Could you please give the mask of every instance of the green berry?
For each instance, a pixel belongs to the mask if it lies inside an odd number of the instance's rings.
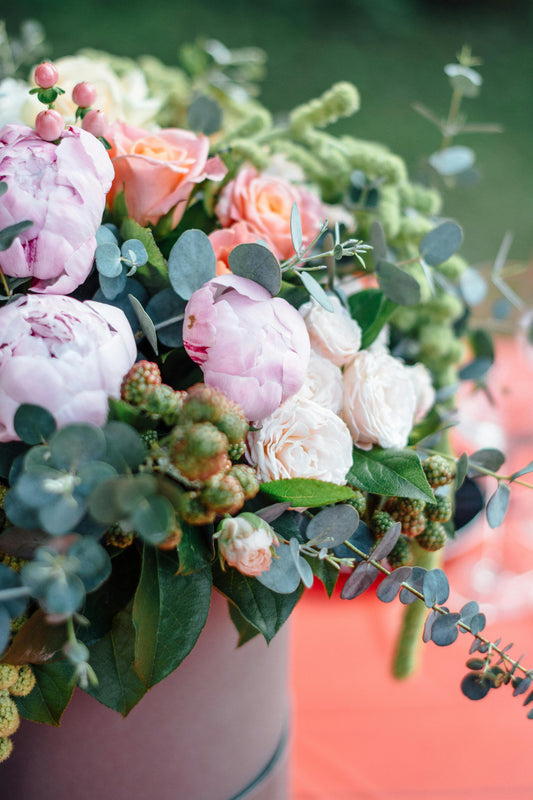
[[[199,492],[192,491],[190,492],[184,492],[179,502],[179,515],[184,521],[192,525],[205,525],[213,522],[216,517],[216,511],[206,507],[201,497]]]
[[[387,532],[391,526],[395,524],[395,520],[387,511],[378,511],[374,513],[370,522],[370,528],[377,539],[381,539]]]
[[[449,497],[443,496],[437,496],[435,504],[426,504],[425,513],[427,520],[440,523],[448,522],[452,515],[452,503]]]
[[[408,566],[414,563],[414,556],[412,544],[410,538],[402,534],[401,534],[392,550],[387,556],[387,560],[391,568],[395,569],[402,566]]]
[[[19,674],[19,670],[17,666],[15,666],[8,664],[0,664],[0,690],[10,689],[16,682]]]
[[[367,503],[365,494],[361,490],[354,488],[355,496],[346,501],[346,503],[353,506],[357,511],[361,518],[366,512],[367,508]]]
[[[388,501],[385,508],[396,521],[400,521],[402,526],[402,533],[407,536],[414,537],[423,531],[425,527],[426,521],[424,514],[425,501],[408,498],[395,498],[392,500]]]
[[[20,723],[20,719],[17,707],[9,695],[8,690],[2,690],[0,693],[0,737],[7,737],[13,734],[18,728]]]
[[[187,421],[196,422],[210,422],[226,435],[230,445],[242,445],[249,429],[249,425],[240,406],[231,400],[220,391],[212,387],[199,383],[189,388],[183,407],[183,416]]]
[[[133,532],[126,532],[117,524],[107,530],[105,537],[105,541],[107,545],[120,549],[124,549],[128,547],[133,543],[135,536]]]
[[[9,687],[9,691],[12,696],[20,697],[24,697],[30,694],[36,683],[36,679],[30,664],[20,665],[18,669],[18,676],[16,682]]]
[[[158,433],[154,430],[149,430],[141,432],[140,436],[147,448],[150,448],[152,444],[158,443]]]
[[[431,487],[435,489],[450,483],[454,480],[456,471],[455,463],[440,455],[432,455],[423,461],[422,465],[428,481]]]
[[[7,737],[0,737],[0,763],[7,760],[8,757],[10,756],[13,749],[13,745],[11,739]]]
[[[207,508],[215,511],[219,514],[228,514],[233,515],[242,508],[245,500],[244,492],[238,479],[229,474],[221,476],[216,476],[209,479],[206,483],[200,495],[202,501]]]
[[[420,547],[429,551],[436,551],[442,549],[446,543],[447,539],[447,534],[445,529],[441,523],[432,521],[428,521],[425,530],[415,538]]]
[[[228,450],[228,454],[229,458],[233,461],[238,461],[243,455],[246,449],[245,441],[234,444],[230,444]]]
[[[169,426],[175,425],[179,419],[185,393],[180,391],[176,391],[166,384],[161,384],[148,390],[145,394],[144,399],[142,404],[147,413],[154,419],[162,419],[165,424]]]
[[[244,493],[245,500],[248,500],[256,496],[260,488],[260,484],[254,468],[250,466],[242,464],[232,465],[229,474],[237,479]]]
[[[121,387],[121,398],[132,405],[141,405],[148,390],[161,384],[161,376],[159,368],[157,364],[142,360],[135,363],[123,379]]]

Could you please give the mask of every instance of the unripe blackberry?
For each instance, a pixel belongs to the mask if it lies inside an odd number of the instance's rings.
[[[391,568],[395,569],[402,566],[411,566],[414,562],[414,554],[411,540],[405,535],[401,534],[392,550],[387,556],[387,560]]]
[[[26,562],[26,560],[0,551],[0,562],[6,565],[15,571],[19,572]],[[2,515],[2,511],[0,508],[0,518]],[[0,528],[2,527],[0,524]]]
[[[242,508],[245,498],[243,490],[240,483],[237,478],[228,474],[223,476],[215,476],[207,481],[200,495],[202,501],[208,508],[217,512],[217,514],[228,514],[233,515]]]
[[[190,492],[185,492],[180,499],[179,504],[179,515],[184,521],[192,525],[203,525],[211,523],[216,519],[216,511],[206,507],[201,498],[199,492],[192,491]]]
[[[400,521],[402,526],[402,533],[407,536],[413,537],[419,534],[424,530],[426,522],[424,514],[425,501],[408,498],[395,498],[387,503],[385,508],[396,521]]]
[[[7,760],[8,757],[10,756],[13,749],[13,745],[11,739],[7,737],[0,737],[0,763]]]
[[[365,494],[361,490],[354,488],[355,496],[344,502],[353,506],[357,511],[361,518],[366,512],[367,508],[367,503]]]
[[[161,550],[175,550],[179,545],[181,541],[183,534],[182,528],[176,520],[174,525],[172,529],[165,540],[157,546]]]
[[[424,532],[417,536],[416,540],[420,547],[429,551],[436,551],[442,549],[446,543],[447,539],[447,534],[445,529],[441,523],[432,521],[428,521]]]
[[[448,522],[452,515],[452,503],[449,497],[443,496],[437,496],[435,504],[426,504],[425,513],[427,520],[440,523]]]
[[[161,376],[159,368],[156,363],[142,360],[135,363],[124,377],[121,386],[121,398],[132,405],[141,405],[148,389],[161,385]]]
[[[165,384],[161,384],[146,391],[143,402],[141,404],[149,415],[155,419],[162,419],[165,424],[169,426],[173,426],[178,422],[180,413],[186,392],[176,391],[171,387]]]
[[[105,541],[107,545],[120,549],[124,549],[130,546],[133,542],[135,537],[134,533],[130,531],[126,532],[117,523],[106,531],[105,537]]]
[[[0,664],[0,690],[10,689],[16,682],[19,674],[19,670],[17,666],[12,665],[8,664]]]
[[[229,470],[231,463],[227,455],[228,445],[227,437],[210,422],[176,426],[172,431],[170,455],[172,463],[187,480],[194,481],[204,481],[212,476]]]
[[[426,475],[429,484],[434,489],[452,482],[454,480],[456,471],[455,463],[440,455],[433,455],[422,461],[422,466]]]
[[[30,694],[36,683],[36,679],[30,664],[26,664],[18,667],[18,676],[16,682],[9,687],[9,691],[12,696],[20,697],[24,697]]]
[[[255,471],[253,467],[243,464],[238,464],[231,467],[229,474],[237,479],[244,493],[245,500],[248,500],[256,496],[260,488],[260,484]]]
[[[189,388],[183,407],[183,413],[184,419],[193,422],[209,421],[227,436],[230,445],[243,443],[249,429],[249,425],[240,406],[231,400],[219,390],[201,383],[198,383]]]
[[[153,444],[158,443],[158,433],[154,430],[147,430],[140,433],[140,437],[148,448]]]
[[[378,511],[374,513],[370,522],[370,528],[377,539],[381,539],[387,532],[391,526],[395,524],[395,520],[387,511]]]
[[[244,441],[234,444],[230,444],[228,450],[228,454],[229,458],[233,461],[238,461],[243,455],[246,449],[246,445]]]
[[[18,728],[20,723],[20,719],[17,707],[9,695],[8,690],[0,691],[0,737],[7,737],[12,735]]]

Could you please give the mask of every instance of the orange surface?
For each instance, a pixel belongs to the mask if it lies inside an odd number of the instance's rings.
[[[508,685],[494,691],[477,703],[464,698],[459,687],[472,638],[465,633],[452,646],[441,648],[431,643],[420,646],[421,666],[414,677],[399,683],[389,675],[395,635],[402,610],[401,603],[381,604],[372,590],[353,601],[329,599],[319,587],[308,593],[293,615],[292,680],[294,703],[291,800],[493,800],[531,800],[533,796],[533,720],[528,720],[521,698],[514,698]],[[533,527],[526,514],[533,520],[533,491],[519,487],[513,490],[506,524],[494,533],[481,521],[474,524],[445,567],[452,586],[458,589],[447,604],[456,611],[466,599],[477,599],[488,618],[487,635],[515,645],[510,653],[516,658],[525,652],[524,664],[533,668]],[[533,459],[533,437],[528,390],[533,380],[533,371],[510,343],[499,344],[501,364],[491,383],[498,402],[498,420],[509,446],[509,472]],[[488,589],[480,580],[480,558],[492,569]],[[469,447],[469,451],[491,444],[484,440]],[[495,411],[481,411],[477,417],[490,417]],[[493,480],[487,491],[496,489]],[[491,604],[495,596],[499,609]]]

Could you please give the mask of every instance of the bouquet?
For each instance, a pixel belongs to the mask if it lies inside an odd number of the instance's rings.
[[[480,278],[458,253],[463,233],[457,222],[441,216],[441,193],[430,185],[410,182],[403,160],[380,145],[324,130],[360,107],[356,88],[344,82],[275,121],[253,95],[263,59],[257,50],[229,52],[217,41],[184,49],[185,72],[148,57],[136,63],[94,51],[36,66],[33,86],[11,80],[13,118],[0,131],[0,652],[0,761],[9,756],[20,715],[42,722],[50,705],[60,717],[76,686],[125,715],[191,652],[206,621],[213,590],[225,595],[242,643],[259,634],[270,642],[315,579],[331,594],[341,576],[343,598],[354,599],[381,578],[376,594],[385,603],[398,597],[423,624],[423,638],[450,645],[461,631],[471,633],[473,655],[462,690],[475,700],[505,682],[526,693],[532,676],[501,647],[483,638],[484,617],[475,601],[452,613],[445,606],[449,589],[441,564],[442,547],[454,533],[454,506],[467,474],[496,476],[498,488],[486,509],[492,526],[502,521],[511,484],[532,467],[502,477],[500,453],[489,449],[455,459],[448,440],[459,379],[481,382],[493,352],[486,332],[470,328],[469,299]],[[450,144],[449,131],[461,132],[454,116],[442,147],[429,160],[432,177],[447,183],[471,165],[464,148]],[[453,108],[481,82],[469,52],[447,68],[454,92]],[[102,644],[119,630],[124,644],[109,675]],[[135,674],[135,692],[118,702],[114,682]],[[149,592],[157,584],[165,599],[147,615]]]

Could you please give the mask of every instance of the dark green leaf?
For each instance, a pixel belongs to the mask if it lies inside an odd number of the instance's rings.
[[[233,274],[255,281],[265,288],[273,297],[279,293],[281,286],[281,268],[276,258],[268,248],[258,243],[244,243],[236,246],[229,254],[228,262]]]
[[[148,341],[155,353],[158,354],[157,335],[154,324],[138,299],[129,293],[128,297],[142,332]]]
[[[339,571],[331,563],[324,559],[317,558],[313,558],[304,554],[304,556],[308,562],[312,570],[315,577],[322,582],[329,597],[331,597],[335,588],[339,575]]]
[[[439,646],[447,646],[451,644],[457,639],[458,635],[457,623],[459,620],[459,614],[455,613],[451,614],[440,615],[433,624],[431,635],[432,641]]]
[[[109,421],[103,429],[105,435],[106,447],[105,460],[119,472],[125,472],[129,469],[135,470],[144,462],[147,453],[146,446],[136,430],[128,425],[118,421]]]
[[[380,289],[387,298],[395,304],[408,306],[418,304],[420,301],[421,292],[419,284],[415,278],[404,270],[398,267],[394,264],[386,261],[379,261],[376,272]]]
[[[168,275],[173,289],[179,296],[186,300],[190,299],[193,293],[216,275],[216,259],[214,251],[208,236],[202,231],[197,229],[188,229],[178,239],[170,252],[168,264]]]
[[[40,406],[26,403],[22,403],[18,408],[14,417],[14,426],[17,434],[23,442],[32,445],[40,444],[47,441],[55,431],[57,426],[55,419],[51,413],[46,409]]]
[[[135,669],[147,689],[159,682],[176,669],[193,648],[206,622],[211,598],[211,572],[208,568],[188,575],[178,575],[178,555],[145,545],[143,553],[143,563],[139,585],[135,595],[133,610],[133,622],[136,630],[135,647]]]
[[[191,526],[181,521],[182,535],[178,548],[179,562],[179,574],[184,576],[203,569],[213,561],[214,555],[213,548],[209,545],[207,536],[204,529],[196,526]]]
[[[373,584],[379,573],[378,568],[368,562],[363,562],[356,567],[346,581],[341,591],[341,599],[354,599],[362,594]]]
[[[12,244],[15,239],[23,232],[33,226],[33,222],[28,220],[23,221],[7,227],[0,231],[0,251],[7,250]]]
[[[424,500],[433,503],[435,498],[427,480],[418,457],[412,450],[388,450],[374,449],[366,452],[355,447],[353,465],[348,474],[347,480],[362,489],[380,495],[404,497]]]
[[[316,507],[340,502],[351,499],[354,495],[354,491],[347,486],[340,486],[336,484],[313,479],[294,478],[268,482],[261,485],[261,491],[280,502],[289,501],[293,507]]]
[[[26,697],[16,698],[16,703],[20,714],[26,719],[56,726],[60,724],[61,717],[71,698],[76,682],[73,665],[64,660],[43,664],[38,664],[33,666],[36,682],[34,689]]]
[[[236,606],[232,603],[228,601],[228,608],[231,619],[239,635],[237,646],[240,647],[252,639],[261,632],[247,621],[242,615]]]
[[[488,523],[491,528],[495,528],[502,524],[509,504],[510,491],[508,485],[500,482],[496,490],[489,500],[486,507],[486,515]]]
[[[453,255],[459,248],[462,242],[463,235],[462,230],[458,224],[452,221],[445,221],[424,236],[420,245],[420,254],[427,264],[431,266],[436,266],[441,264]]]
[[[469,461],[467,454],[463,453],[456,463],[456,467],[455,488],[456,491],[462,486],[468,471]]]
[[[308,272],[299,270],[298,275],[302,283],[309,293],[311,297],[315,299],[318,303],[328,311],[333,312],[333,306],[330,299],[322,287],[314,277]]]
[[[27,450],[27,448],[22,442],[12,441],[13,442],[0,443],[0,478],[7,479],[9,475],[14,462],[16,458]]]
[[[412,571],[412,567],[408,566],[404,566],[396,569],[389,574],[380,584],[377,590],[377,595],[380,600],[385,603],[392,602],[396,597],[400,589],[402,582],[408,581]]]

